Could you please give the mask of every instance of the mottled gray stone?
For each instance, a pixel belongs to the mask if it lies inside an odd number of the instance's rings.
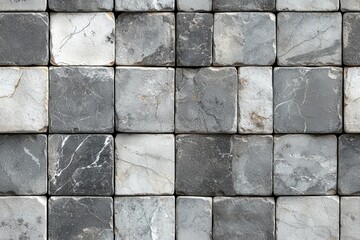
[[[341,225],[340,230],[340,239],[343,240],[355,240],[359,238],[360,234],[360,198],[358,197],[342,197],[340,202],[341,210],[341,216],[340,220]]]
[[[5,240],[10,240],[14,239],[23,240],[43,240],[47,239],[47,233],[46,229],[47,219],[46,209],[47,205],[46,197],[0,197],[0,239]]]
[[[118,67],[116,70],[115,87],[116,91],[115,103],[116,119],[116,127],[117,131],[126,132],[174,132],[174,77],[175,71],[171,68],[152,68],[130,67]]]
[[[276,52],[276,18],[274,14],[270,13],[253,13],[246,12],[242,13],[216,13],[214,19],[214,65],[220,66],[229,65],[234,65],[238,66],[243,65],[271,65],[275,62]]]
[[[212,240],[212,198],[198,197],[178,197],[176,200],[176,239],[181,240],[190,240],[195,239],[208,240]]]
[[[176,71],[176,111],[175,118],[176,132],[218,133],[235,133],[237,129],[237,72],[235,68],[210,68],[188,69],[179,67]]]
[[[93,240],[113,240],[113,200],[109,197],[52,197],[49,199],[48,216],[48,240],[62,240],[67,239],[76,240],[80,239]]]
[[[360,28],[360,13],[346,13],[344,14],[343,23],[344,24],[343,31],[343,39],[344,43],[343,50],[343,60],[345,65],[347,65],[351,66],[360,65],[360,55],[358,54],[360,50],[360,38],[358,32],[359,34]]]
[[[342,89],[343,82],[342,69],[334,67],[308,68],[300,67],[294,68],[275,68],[274,73],[274,130],[278,133],[326,133],[341,132],[342,128]]]
[[[213,14],[207,13],[177,13],[177,66],[210,66],[212,63],[212,52],[213,20]]]
[[[180,11],[198,11],[196,12],[211,11],[212,9],[212,0],[195,0],[197,1],[191,0],[177,0],[177,10]]]
[[[174,13],[124,13],[119,15],[116,21],[116,65],[130,65],[153,66],[175,66],[175,17]]]
[[[161,196],[163,197],[119,197],[115,198],[114,208],[115,210],[115,240],[139,239],[146,240],[160,239],[163,240],[175,240],[175,198],[171,196],[167,197]]]
[[[341,9],[343,12],[352,11],[360,11],[360,0],[340,0],[341,4],[339,5],[341,5]]]
[[[46,194],[47,190],[47,139],[46,135],[0,135],[0,195],[37,195]]]
[[[275,10],[275,0],[213,0],[213,7],[214,11],[271,11]]]
[[[338,180],[338,188],[339,194],[344,195],[360,195],[360,184],[359,186],[360,178],[360,154],[359,150],[360,146],[360,135],[352,135],[343,135],[339,137],[339,166],[338,175],[339,173]]]
[[[308,135],[285,135],[276,137],[274,141],[274,195],[331,195],[336,194],[337,182],[337,139],[335,135],[324,135],[320,136]]]
[[[202,135],[178,135],[176,139],[176,145],[177,149],[176,156],[176,193],[179,195],[199,195],[203,196],[226,195],[271,195],[272,191],[272,154],[273,144],[271,136],[260,136]]]
[[[49,40],[49,20],[48,13],[0,13],[0,58],[0,65],[47,65],[49,58],[48,50]]]
[[[282,12],[277,15],[277,44],[278,48],[277,63],[282,66],[288,66],[309,65],[313,66],[332,65],[342,65],[342,17],[341,13],[304,13]]]
[[[135,12],[156,11],[173,11],[175,8],[175,0],[115,0],[115,9],[116,11]]]
[[[275,240],[275,202],[273,198],[253,198],[243,197],[245,198],[238,197],[234,198],[224,197],[214,197],[213,210],[214,215],[213,217],[214,227],[213,231],[214,237],[213,239],[220,240],[227,240],[234,239],[241,240],[265,240],[263,239],[271,240]]]
[[[290,0],[277,0],[276,3],[276,7],[277,11],[338,11],[339,9],[339,0],[320,0],[322,1],[316,0],[296,0],[298,1]]]
[[[65,12],[72,12],[87,11],[85,12],[94,11],[112,11],[114,5],[113,0],[49,0],[49,8],[54,11]]]
[[[46,9],[47,4],[47,0],[2,0],[0,3],[0,11],[45,11]]]
[[[360,106],[359,102],[360,98],[360,68],[356,67],[350,68],[344,68],[344,131],[347,133],[360,133]]]
[[[320,197],[281,197],[277,199],[276,206],[276,240],[298,240],[302,239],[331,240],[339,240],[339,198],[336,196],[322,196]]]
[[[51,133],[73,133],[80,132],[105,133],[107,132],[112,133],[114,130],[114,72],[113,68],[93,67],[50,67],[50,91],[49,112],[50,120],[49,127]]]
[[[112,195],[114,192],[114,185],[113,181],[114,173],[114,148],[113,137],[110,135],[50,135],[48,143],[49,179],[49,195]]]

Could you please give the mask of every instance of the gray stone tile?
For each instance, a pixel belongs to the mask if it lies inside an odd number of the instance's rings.
[[[177,66],[209,66],[212,64],[213,24],[213,14],[207,13],[178,13],[177,18]]]
[[[344,65],[353,66],[360,65],[360,56],[357,54],[360,50],[360,45],[359,41],[360,39],[358,33],[360,30],[360,13],[345,13],[343,19],[343,39],[344,43],[343,50],[343,57]]]
[[[114,185],[113,181],[114,173],[114,148],[113,137],[110,135],[50,135],[48,143],[49,179],[49,195],[112,195],[114,192]]]
[[[174,84],[175,72],[173,68],[153,68],[131,67],[119,67],[116,69],[115,88],[115,92],[116,130],[122,132],[174,132],[174,100],[175,82]]]
[[[48,216],[48,239],[51,240],[77,239],[96,240],[113,240],[113,200],[109,197],[52,197],[49,199]]]
[[[35,197],[0,197],[0,231],[1,235],[0,238],[5,240],[12,239],[16,239],[23,240],[27,239],[36,240],[43,240],[47,238],[47,215],[46,211],[47,207],[47,202],[46,197]]]
[[[49,0],[49,8],[54,11],[65,12],[76,12],[83,11],[87,12],[92,11],[112,11],[114,4],[113,0],[78,0],[74,1],[62,0]]]
[[[49,35],[48,31],[49,27],[49,20],[48,13],[0,13],[0,39],[1,37],[0,46],[0,65],[47,65],[49,60],[48,48],[49,42]]]
[[[171,196],[167,197],[161,196],[163,197],[119,197],[115,198],[114,208],[115,210],[115,240],[135,239],[150,240],[154,239],[169,240],[175,239],[175,198]]]
[[[277,199],[276,208],[276,224],[277,228],[276,232],[277,240],[293,240],[308,239],[327,240],[331,239],[335,240],[339,240],[339,198],[336,196],[323,196],[319,197],[281,197]]]
[[[175,17],[174,13],[124,13],[119,15],[116,21],[116,64],[119,65],[155,66],[175,66]]]
[[[250,239],[257,240],[261,240],[266,239],[271,240],[275,240],[275,202],[273,198],[253,198],[243,197],[245,198],[237,197],[233,198],[225,197],[215,197],[213,205],[213,223],[214,221],[213,238],[215,240],[227,240],[231,239],[244,240]]]
[[[274,11],[275,9],[275,0],[213,0],[213,7],[214,11]]]
[[[320,0],[322,1],[314,0],[303,0],[299,1],[287,0],[277,0],[276,3],[276,7],[277,11],[338,11],[339,9],[339,0]]]
[[[175,0],[115,0],[115,9],[116,11],[135,12],[143,12],[148,11],[152,12],[157,11],[173,11],[175,8]]]
[[[295,68],[275,68],[274,75],[274,130],[278,133],[334,133],[342,131],[342,88],[343,82],[342,69],[334,67],[309,68],[307,67],[297,67]]]
[[[360,86],[360,68],[345,68],[344,71],[344,129],[346,133],[360,133],[360,106],[358,102],[360,98],[360,94],[359,90]]]
[[[175,118],[176,132],[183,133],[189,132],[204,133],[235,133],[237,129],[237,72],[235,68],[201,68],[197,69],[179,68],[176,71],[176,109]]]
[[[178,197],[176,200],[176,239],[181,240],[201,239],[202,240],[212,240],[212,198],[208,197]]]
[[[340,203],[341,209],[340,213],[341,211],[340,239],[343,240],[355,240],[359,238],[360,234],[360,227],[359,229],[360,221],[360,198],[358,197],[342,197]]]
[[[211,11],[212,9],[212,0],[195,0],[197,1],[189,0],[177,0],[177,10],[180,11],[188,11],[186,12],[193,11],[201,12],[206,11]]]
[[[360,11],[360,1],[358,0],[340,0],[341,4],[339,5],[341,5],[341,9],[343,12],[352,11]]]
[[[18,1],[10,0],[2,0],[0,3],[0,11],[45,11],[46,9],[47,4],[47,0],[16,0]]]
[[[276,52],[276,18],[274,14],[270,13],[256,13],[244,12],[242,13],[216,13],[214,19],[214,57],[213,59],[214,65],[219,66],[233,65],[237,66],[248,65],[271,65],[275,62]]]
[[[312,66],[333,65],[342,65],[342,16],[340,12],[332,13],[304,13],[282,12],[277,15],[277,48],[278,46],[277,63],[281,66],[291,66],[308,65]]]
[[[50,99],[49,103],[50,121],[50,132],[55,133],[74,133],[79,132],[90,133],[112,133],[114,130],[114,72],[113,68],[97,67],[50,67]]]
[[[336,194],[337,182],[337,139],[335,135],[324,135],[320,136],[310,135],[284,135],[275,137],[274,142],[274,194],[279,196],[286,195],[331,195]]]

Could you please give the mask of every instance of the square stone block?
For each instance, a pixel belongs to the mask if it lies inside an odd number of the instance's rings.
[[[6,240],[11,239],[15,239],[24,240],[28,239],[35,240],[42,240],[47,239],[47,202],[46,197],[0,197],[0,232],[1,234],[0,239]]]
[[[360,50],[360,44],[358,32],[360,31],[360,13],[345,13],[343,19],[343,39],[344,43],[343,50],[344,65],[352,66],[356,66],[360,65],[360,57],[358,53]],[[360,5],[360,1],[358,4]]]
[[[212,11],[212,0],[195,0],[197,1],[189,0],[177,0],[177,10],[180,11],[187,11],[187,12],[191,11],[204,12],[208,11]]]
[[[343,240],[354,240],[359,238],[360,234],[360,198],[358,197],[342,197],[340,202],[341,210],[341,216],[340,239]]]
[[[175,165],[175,140],[173,135],[165,135],[159,134],[155,135],[139,134],[134,134],[130,135],[126,134],[118,134],[115,141],[116,146],[115,159],[116,168],[115,171],[115,195],[172,195],[174,191]]]
[[[47,193],[47,139],[46,135],[0,135],[0,195],[41,195]]]
[[[234,198],[224,197],[214,197],[213,210],[214,215],[213,218],[214,226],[213,230],[214,238],[212,239],[220,240],[239,239],[243,240],[248,239],[275,239],[275,202],[273,198],[253,198],[243,197],[245,198],[238,197]]]
[[[176,194],[181,195],[214,196],[219,195],[271,195],[272,191],[272,163],[273,141],[272,136],[245,136],[223,135],[178,135],[176,138]]]
[[[314,0],[303,0],[299,1],[289,0],[277,0],[276,3],[276,7],[277,11],[338,11],[339,9],[339,0],[320,0],[322,1]]]
[[[47,4],[47,0],[16,0],[18,1],[10,0],[2,0],[0,3],[0,11],[45,11],[46,9]]]
[[[239,133],[250,134],[271,134],[273,131],[273,71],[271,67],[241,67],[239,70],[239,83],[238,100],[239,98],[238,107],[238,123]]]
[[[49,179],[49,195],[112,195],[114,192],[114,185],[113,181],[114,173],[114,148],[113,137],[110,135],[50,135],[48,143]]]
[[[313,66],[332,65],[342,65],[342,16],[340,12],[332,13],[304,13],[282,12],[277,15],[277,45],[278,49],[277,60],[278,65],[283,66],[290,66],[309,65]],[[303,1],[295,1],[299,3]]]
[[[0,132],[3,133],[39,132],[46,132],[48,124],[48,69],[45,67],[0,67]]]
[[[207,13],[177,13],[177,66],[210,66],[212,63],[213,25],[213,14]]]
[[[350,11],[360,11],[360,0],[340,0],[341,6],[341,11],[345,12]]]
[[[174,13],[124,13],[119,15],[116,21],[116,64],[119,65],[155,66],[175,66],[175,17]]]
[[[174,11],[175,7],[175,0],[115,0],[115,9],[116,11],[129,12],[143,12],[150,11],[148,12],[165,11]]]
[[[113,199],[109,197],[51,197],[49,200],[49,205],[48,209],[49,213],[48,230],[48,239],[51,240],[78,239],[95,240],[113,240]]]
[[[212,198],[206,197],[178,197],[176,200],[176,240],[186,240],[195,239],[208,240],[212,240]]]
[[[328,240],[330,239],[339,240],[339,198],[336,196],[322,196],[320,197],[281,197],[277,199],[276,208],[276,220],[277,230],[276,232],[277,240],[294,240],[307,239]]]
[[[274,75],[274,130],[278,133],[336,133],[342,131],[342,101],[343,95],[342,91],[343,87],[343,73],[342,68],[330,67],[313,68],[301,67],[293,68],[275,68]]]
[[[214,11],[274,11],[275,9],[275,0],[213,0],[213,7]]]
[[[339,184],[338,189],[340,195],[360,195],[360,184],[359,186],[360,178],[360,154],[359,150],[360,146],[360,135],[352,135],[343,135],[339,137],[339,166],[338,164],[339,169],[338,173],[339,177],[338,184]]]
[[[183,68],[176,69],[176,109],[175,118],[176,132],[213,133],[235,133],[237,129],[237,72],[235,68],[214,68],[201,68],[197,69]]]
[[[113,0],[78,0],[74,1],[64,0],[49,0],[49,8],[54,11],[65,12],[76,12],[83,11],[87,12],[96,11],[112,11],[114,5]]]
[[[357,90],[360,89],[360,68],[345,68],[344,71],[344,128],[345,132],[350,133],[360,133],[360,107],[359,103],[360,97],[360,92]]]
[[[50,132],[55,133],[74,133],[78,132],[107,133],[112,133],[114,130],[114,72],[113,68],[97,67],[50,67],[50,99],[49,103],[50,121]]]
[[[331,195],[336,194],[337,186],[337,139],[335,135],[324,135],[320,136],[310,135],[285,135],[275,137],[274,142],[274,195]]]
[[[0,13],[0,39],[1,37],[0,46],[0,65],[47,65],[49,60],[48,48],[49,42],[49,20],[48,13]],[[18,4],[19,0],[15,3]]]
[[[276,18],[274,14],[268,13],[242,12],[244,13],[216,13],[214,19],[214,57],[213,61],[216,66],[232,65],[236,66],[249,65],[271,65],[275,62],[276,52]],[[223,5],[223,0],[220,1]]]
[[[175,240],[175,197],[158,197],[119,197],[115,198],[114,209],[115,207],[115,240],[139,239],[146,240],[160,239],[163,240]]]
[[[175,82],[174,84],[175,72],[173,68],[152,68],[130,67],[119,67],[116,69],[115,86],[115,93],[116,129],[121,132],[152,132],[157,133],[174,131],[174,108]]]
[[[110,66],[114,64],[115,56],[115,19],[113,13],[102,13],[98,12],[96,13],[52,13],[50,18],[51,48],[51,63],[54,65],[103,65]]]

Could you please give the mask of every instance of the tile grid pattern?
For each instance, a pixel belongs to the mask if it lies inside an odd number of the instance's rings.
[[[5,0],[0,6],[0,142],[0,239],[176,239],[228,239],[360,239],[359,224],[360,215],[359,180],[360,114],[358,86],[360,79],[360,46],[357,35],[360,23],[360,0],[293,1],[285,0],[176,0],[137,1],[121,0],[99,0],[68,2],[57,0],[35,0],[19,1]]]

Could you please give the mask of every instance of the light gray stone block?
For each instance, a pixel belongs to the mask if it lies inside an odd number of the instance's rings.
[[[117,11],[132,12],[144,12],[148,11],[152,12],[157,11],[173,11],[175,8],[175,0],[115,0],[115,10]]]
[[[76,12],[83,11],[87,12],[96,11],[112,11],[114,3],[113,0],[49,0],[49,8],[54,11],[63,12]]]
[[[216,13],[214,19],[214,57],[213,61],[215,66],[233,65],[237,66],[244,65],[271,65],[275,62],[276,52],[276,18],[274,14],[270,13],[253,13],[246,12],[242,13]]]
[[[277,199],[276,208],[276,220],[277,230],[276,232],[277,240],[293,240],[308,239],[327,240],[331,239],[335,240],[339,240],[339,198],[336,196],[323,196],[319,197],[281,197]]]
[[[340,0],[341,4],[339,5],[341,5],[341,9],[343,12],[352,11],[360,11],[360,0]]]
[[[119,197],[115,198],[114,209],[115,207],[115,240],[139,239],[146,240],[160,239],[163,240],[175,240],[175,198],[171,196],[167,197]]]
[[[345,13],[343,19],[343,55],[344,65],[352,66],[356,66],[360,65],[360,57],[358,53],[360,50],[360,39],[358,33],[360,30],[360,13]]]
[[[342,131],[342,87],[343,83],[342,69],[334,67],[309,68],[307,67],[297,67],[295,68],[275,68],[274,73],[274,130],[278,133],[334,133]]]
[[[360,68],[345,68],[344,71],[344,128],[345,132],[350,133],[360,133],[360,106],[358,101],[360,100],[360,92],[357,90],[360,89]]]
[[[340,239],[343,240],[355,240],[359,238],[360,234],[360,227],[359,229],[360,221],[360,198],[358,197],[342,197],[340,202],[341,210],[341,216]]]
[[[331,195],[336,194],[337,180],[337,139],[335,135],[325,135],[321,136],[307,135],[285,135],[275,137],[274,142],[274,194],[279,196],[284,195]]]
[[[181,240],[201,239],[202,240],[212,240],[212,198],[198,197],[178,197],[176,200],[176,239]]]
[[[338,11],[339,9],[339,0],[320,0],[322,1],[314,0],[303,0],[299,1],[289,0],[277,0],[276,3],[276,7],[277,11]]]
[[[212,0],[195,0],[197,1],[191,0],[177,0],[177,10],[180,11],[188,11],[186,12],[193,11],[201,12],[206,11],[204,12],[213,10],[212,9]]]
[[[283,66],[290,66],[309,65],[313,66],[332,65],[342,65],[342,17],[341,13],[304,13],[282,12],[277,15],[277,44],[278,48],[277,61],[278,65]]]
[[[275,0],[213,0],[213,7],[214,11],[271,11],[275,10]]]
[[[174,84],[175,72],[173,68],[152,68],[130,67],[119,67],[116,69],[115,88],[115,100],[116,122],[116,130],[122,132],[174,132],[174,100],[175,82]]]
[[[0,11],[45,11],[46,9],[47,4],[47,0],[2,0],[0,3]]]

